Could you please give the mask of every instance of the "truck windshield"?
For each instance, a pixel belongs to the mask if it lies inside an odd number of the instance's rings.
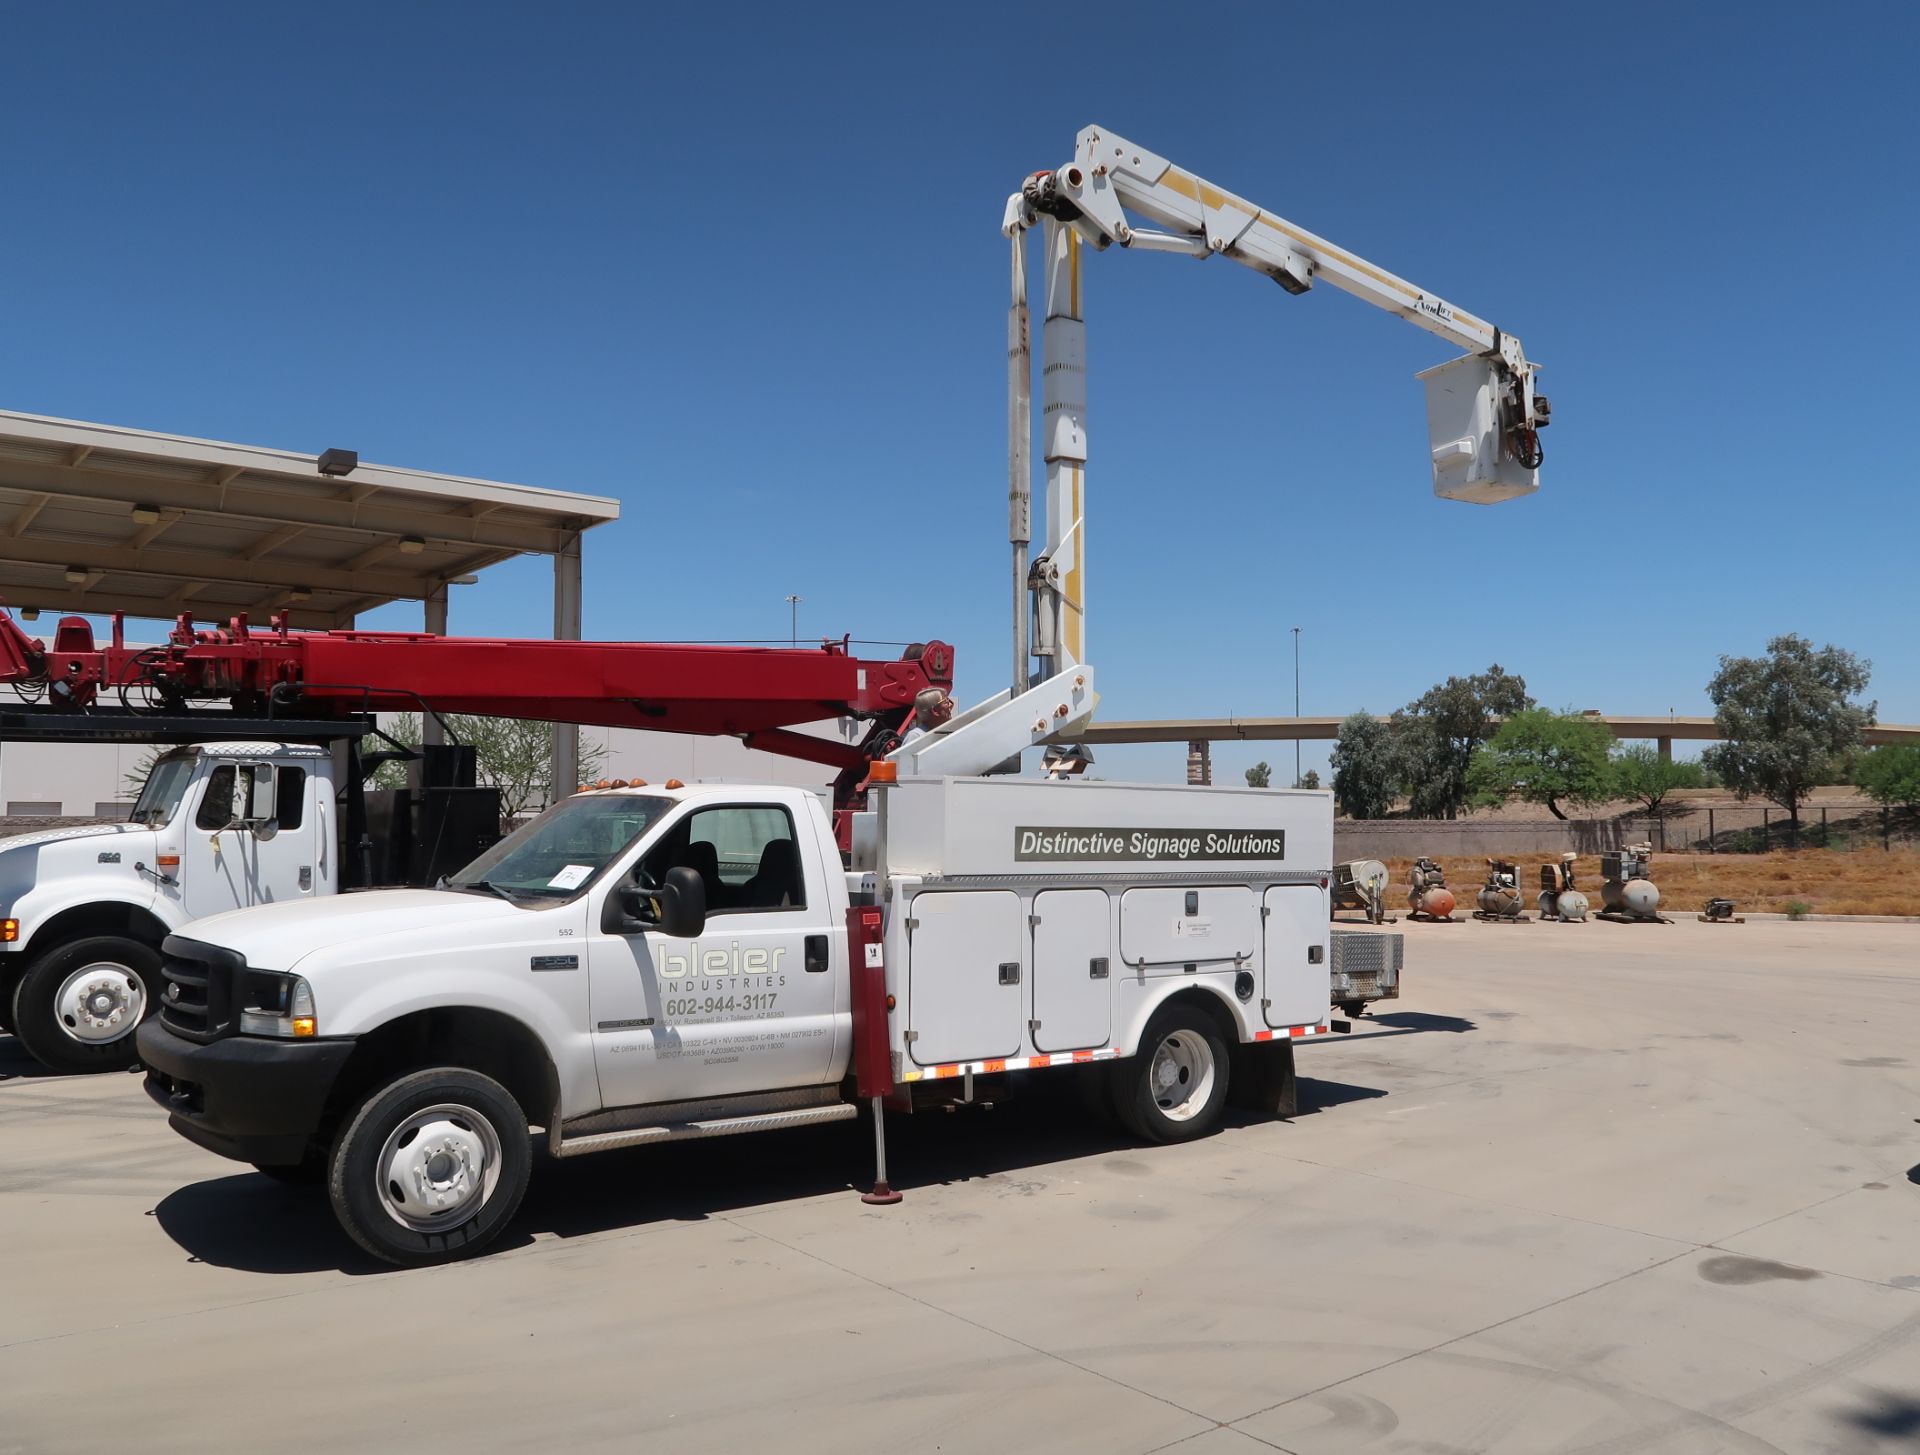
[[[194,771],[194,759],[184,756],[164,756],[155,762],[128,819],[153,829],[169,822],[181,802]]]
[[[572,898],[674,804],[674,799],[626,794],[591,794],[571,797],[545,811],[445,881],[448,888],[503,891],[517,897]]]

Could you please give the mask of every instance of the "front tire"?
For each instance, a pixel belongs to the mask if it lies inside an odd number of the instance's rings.
[[[53,948],[27,968],[20,978],[12,1000],[12,1029],[30,1054],[51,1069],[63,1072],[98,1072],[132,1067],[137,1057],[134,1032],[140,1022],[157,1011],[162,995],[161,956],[152,947],[124,936],[93,936]]]
[[[373,1256],[398,1266],[420,1267],[478,1255],[499,1235],[518,1209],[530,1176],[531,1150],[526,1114],[505,1088],[484,1074],[443,1066],[403,1076],[367,1098],[333,1147],[328,1174],[329,1194],[336,1217],[351,1238]]]
[[[22,971],[14,964],[0,963],[0,1034],[11,1034],[13,1029],[12,1010],[15,993]]]
[[[1229,1072],[1228,1046],[1212,1018],[1194,1006],[1179,1004],[1166,1007],[1149,1024],[1138,1054],[1114,1067],[1115,1108],[1126,1127],[1145,1140],[1160,1143],[1186,1142],[1211,1132],[1221,1119],[1227,1103]]]

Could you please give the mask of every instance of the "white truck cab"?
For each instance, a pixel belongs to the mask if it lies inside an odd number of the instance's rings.
[[[335,886],[333,761],[325,748],[268,742],[227,742],[172,748],[157,758],[127,822],[51,830],[0,839],[0,1029],[11,1029],[37,1059],[57,1070],[97,1070],[133,1064],[133,1030],[159,1003],[160,944],[168,933],[197,918],[254,905],[304,901],[331,894]]]
[[[1122,1120],[1147,1139],[1177,1141],[1211,1129],[1233,1088],[1282,1112],[1291,1093],[1291,1039],[1326,1030],[1331,801],[1322,793],[921,777],[881,790],[846,867],[822,799],[805,789],[730,785],[599,790],[568,797],[432,890],[373,890],[321,906],[294,900],[213,916],[165,940],[163,1011],[138,1032],[149,1092],[185,1137],[285,1179],[326,1177],[337,1217],[360,1245],[394,1263],[427,1264],[477,1252],[511,1219],[528,1180],[534,1128],[555,1155],[852,1118],[862,1098],[969,1100],[977,1078],[1092,1063]]]

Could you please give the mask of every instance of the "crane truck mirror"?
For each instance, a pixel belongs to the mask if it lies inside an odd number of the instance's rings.
[[[271,763],[258,762],[241,765],[236,785],[234,808],[238,819],[261,841],[271,839],[278,831],[276,807],[276,770]]]

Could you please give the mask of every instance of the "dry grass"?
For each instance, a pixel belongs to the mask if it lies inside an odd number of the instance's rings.
[[[1758,854],[1655,853],[1651,874],[1662,895],[1662,910],[1670,914],[1696,913],[1710,896],[1734,899],[1739,911],[1784,912],[1796,901],[1821,914],[1920,915],[1920,851],[1863,849],[1851,852],[1812,850]],[[1485,880],[1485,858],[1444,857],[1439,860],[1459,904],[1456,915],[1471,912],[1473,894]],[[1386,860],[1393,881],[1387,899],[1394,913],[1404,912],[1412,859],[1400,858]],[[1573,865],[1577,885],[1599,908],[1601,875],[1599,855],[1587,855]],[[1539,868],[1549,856],[1529,855],[1516,860],[1521,884],[1530,904],[1539,887]]]

